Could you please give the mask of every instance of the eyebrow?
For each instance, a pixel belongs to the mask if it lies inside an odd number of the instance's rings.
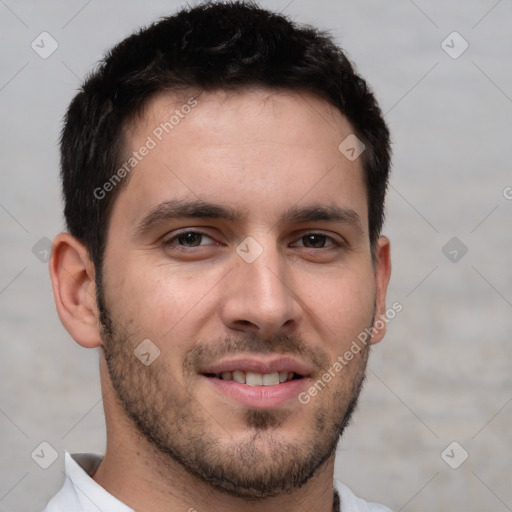
[[[135,226],[135,236],[140,236],[161,224],[173,219],[197,218],[222,220],[232,222],[243,220],[247,215],[245,211],[228,206],[201,200],[181,200],[177,199],[162,202],[154,207]],[[339,207],[338,205],[321,205],[317,204],[304,207],[294,206],[288,209],[279,219],[276,225],[296,224],[301,223],[322,221],[343,223],[354,226],[358,232],[363,233],[362,223],[359,215],[352,209]]]
[[[193,218],[218,219],[232,222],[241,219],[243,213],[225,205],[220,205],[205,201],[199,200],[194,200],[188,201],[176,199],[162,202],[150,210],[148,214],[137,224],[135,231],[135,235],[140,235],[162,223],[172,219]]]
[[[353,209],[343,208],[337,205],[332,204],[330,205],[313,205],[305,207],[299,207],[295,206],[290,208],[279,220],[278,224],[293,224],[320,221],[335,222],[349,224],[356,228],[358,232],[363,233],[362,223],[359,215]]]

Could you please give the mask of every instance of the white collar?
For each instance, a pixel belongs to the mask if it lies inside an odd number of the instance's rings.
[[[94,481],[92,477],[102,460],[103,455],[91,453],[72,454],[65,452],[65,466],[66,480],[62,488],[49,503],[44,512],[58,512],[64,510],[76,512],[134,512],[134,510],[125,505]]]
[[[94,481],[92,477],[101,463],[103,456],[99,454],[91,453],[72,454],[65,452],[65,463],[66,481],[61,489],[48,504],[43,512],[60,512],[64,510],[76,512],[135,512],[112,495]],[[340,496],[342,512],[391,512],[387,507],[374,503],[369,503],[355,496],[350,489],[339,481],[333,480]]]

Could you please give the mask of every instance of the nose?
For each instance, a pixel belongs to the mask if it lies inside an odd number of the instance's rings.
[[[235,261],[232,270],[229,274],[229,280],[224,289],[221,305],[221,317],[225,326],[232,330],[250,332],[264,338],[285,330],[291,331],[297,328],[301,318],[302,310],[300,299],[294,287],[291,270],[276,248],[272,250],[269,243],[253,262],[248,262],[238,255],[234,255]]]

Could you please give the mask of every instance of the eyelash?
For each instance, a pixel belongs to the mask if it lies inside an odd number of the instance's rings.
[[[346,246],[346,242],[342,242],[335,239],[335,238],[320,232],[311,231],[303,234],[296,240],[301,240],[305,237],[313,235],[318,235],[326,238],[326,242],[330,240],[330,244],[323,247],[315,248],[311,248],[304,246],[298,246],[308,249],[326,249],[330,247],[338,247],[338,248]],[[172,245],[176,242],[179,237],[192,233],[200,236],[209,238],[212,240],[214,239],[206,233],[198,230],[187,230],[178,233],[174,235],[168,239],[164,239],[162,243],[164,247],[168,247]],[[189,247],[189,246],[178,244],[178,248],[179,247],[185,250],[192,249],[203,246],[201,243],[201,245]]]

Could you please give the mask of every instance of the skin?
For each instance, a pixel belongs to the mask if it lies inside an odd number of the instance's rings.
[[[306,391],[350,346],[356,336],[386,312],[385,299],[390,273],[389,239],[380,237],[373,262],[368,233],[367,201],[361,157],[351,163],[337,148],[353,130],[345,117],[328,103],[310,95],[287,91],[246,90],[233,93],[213,92],[199,94],[197,106],[139,163],[116,200],[112,212],[103,269],[103,297],[112,333],[101,324],[95,289],[95,269],[84,246],[66,232],[56,236],[50,270],[58,313],[66,329],[79,344],[89,348],[102,347],[100,366],[107,430],[107,450],[94,479],[116,497],[137,511],[156,512],[167,510],[252,511],[332,511],[335,442],[351,404],[359,393],[369,348],[361,351],[307,406],[295,397],[276,407],[247,407],[223,393],[198,371],[206,365],[240,353],[255,359],[284,353],[302,362],[309,370],[301,389]],[[263,495],[254,489],[224,489],[183,468],[164,448],[173,444],[187,457],[208,457],[209,464],[224,465],[245,481],[288,475],[290,461],[310,461],[313,453],[325,454],[316,471],[298,486],[290,484]],[[171,218],[138,232],[142,219],[160,203],[174,200],[185,201],[201,200],[232,208],[241,214],[237,219]],[[180,105],[176,97],[166,93],[151,100],[142,116],[128,126],[126,144],[129,153],[144,144],[148,135]],[[313,206],[334,206],[357,213],[358,221],[281,219],[286,211]],[[146,338],[161,350],[153,364],[145,367],[132,352]],[[263,252],[250,264],[235,249],[248,237],[253,237]],[[155,414],[146,427],[156,434],[153,440],[129,416],[128,411],[140,418],[150,411]],[[172,238],[186,230],[205,233],[206,237]],[[383,339],[385,327],[371,338],[372,345]]]

